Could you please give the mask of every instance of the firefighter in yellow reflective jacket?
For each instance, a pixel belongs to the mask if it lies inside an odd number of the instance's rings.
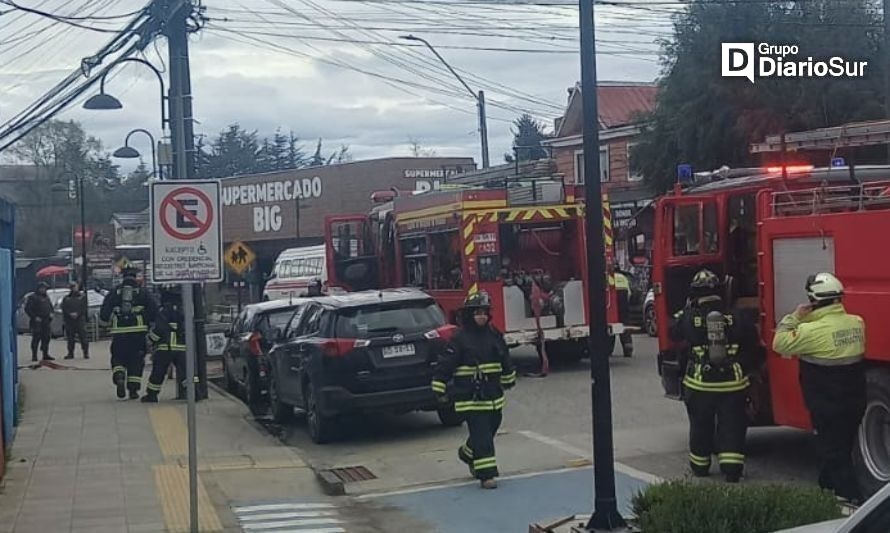
[[[483,488],[492,489],[498,487],[495,479],[498,475],[494,444],[494,437],[500,425],[505,401],[504,390],[514,387],[517,378],[503,335],[490,324],[491,303],[488,294],[483,291],[470,295],[464,302],[462,327],[454,336],[447,349],[440,357],[434,373],[432,387],[443,405],[453,401],[455,411],[466,421],[470,436],[458,451],[459,459],[468,465],[473,476],[480,480]]]
[[[673,340],[684,342],[686,346],[681,363],[685,365],[684,396],[690,425],[689,456],[690,467],[696,476],[707,476],[710,470],[712,454],[716,454],[722,472],[728,482],[738,482],[744,472],[744,445],[747,426],[746,404],[749,382],[747,364],[744,356],[752,353],[756,345],[756,331],[739,320],[737,316],[725,313],[723,300],[719,295],[722,285],[718,277],[710,270],[702,270],[695,275],[690,286],[690,297],[686,306],[675,315],[669,332]]]
[[[629,320],[629,309],[631,301],[631,286],[629,277],[624,272],[620,271],[616,265],[614,272],[615,284],[617,295],[619,320],[626,326]],[[619,335],[621,343],[624,357],[632,357],[633,351],[633,338],[630,331],[625,331]]]
[[[152,369],[146,388],[146,393],[140,401],[150,403],[156,403],[168,369],[171,364],[175,365],[177,377],[185,376],[185,355],[186,351],[185,332],[185,318],[182,308],[181,294],[177,288],[166,287],[161,290],[161,307],[156,320],[148,335],[150,342],[154,344],[155,350]],[[181,386],[177,383],[177,393]]]
[[[800,360],[799,377],[805,403],[810,413],[821,463],[819,483],[822,488],[834,491],[837,496],[856,502],[862,500],[851,459],[857,432],[866,407],[866,378],[863,358],[865,351],[865,324],[861,317],[847,313],[841,301],[844,291],[842,283],[830,272],[809,276],[805,287],[810,303],[798,306],[795,312],[786,316],[780,321],[773,342],[773,350],[784,356],[798,356]]]
[[[138,399],[144,365],[146,350],[146,337],[149,325],[155,318],[157,306],[152,298],[140,285],[136,278],[138,271],[135,267],[128,266],[123,271],[124,278],[121,284],[105,297],[99,315],[100,321],[110,326],[110,332],[112,336],[111,353],[112,376],[118,398],[124,399],[128,389],[130,399]]]

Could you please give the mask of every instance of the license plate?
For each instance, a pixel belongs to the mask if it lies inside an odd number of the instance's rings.
[[[387,346],[382,348],[382,357],[387,358],[400,357],[414,355],[415,353],[415,348],[414,344],[405,344],[401,345]]]

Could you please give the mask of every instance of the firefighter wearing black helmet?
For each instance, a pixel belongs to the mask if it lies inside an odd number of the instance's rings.
[[[716,455],[721,470],[727,482],[738,482],[744,470],[744,445],[747,426],[746,403],[749,383],[748,368],[744,355],[752,353],[757,341],[753,328],[742,323],[736,315],[727,313],[720,292],[722,284],[719,278],[710,270],[700,270],[694,277],[690,285],[690,296],[685,307],[675,314],[670,329],[671,339],[685,343],[681,364],[685,365],[684,394],[690,426],[689,449],[689,464],[695,476],[708,476],[711,467],[712,455]]]
[[[461,327],[438,362],[432,383],[433,390],[444,404],[453,401],[455,410],[467,423],[470,436],[457,452],[460,460],[468,465],[473,476],[479,479],[483,488],[491,489],[498,487],[495,479],[498,475],[494,444],[494,437],[500,425],[505,401],[504,390],[514,387],[516,380],[516,372],[511,362],[508,350],[502,334],[491,325],[491,303],[488,294],[483,291],[469,295],[464,303]]]
[[[172,363],[176,370],[176,375],[180,378],[185,375],[185,357],[186,351],[185,328],[185,318],[182,306],[181,294],[177,287],[162,287],[160,292],[161,306],[154,324],[148,333],[148,337],[155,349],[152,370],[146,386],[146,393],[140,401],[150,403],[156,403],[169,367]],[[179,396],[181,384],[177,386],[177,398]]]
[[[146,336],[149,325],[155,318],[157,307],[153,299],[137,280],[138,269],[128,265],[122,270],[123,282],[113,289],[105,298],[99,314],[100,321],[109,326],[112,337],[111,352],[112,376],[118,398],[124,399],[128,389],[130,399],[139,399],[146,349]]]

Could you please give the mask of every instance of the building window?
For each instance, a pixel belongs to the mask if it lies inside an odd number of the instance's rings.
[[[629,182],[637,182],[642,181],[643,177],[642,174],[637,173],[632,170],[631,165],[631,157],[632,149],[638,144],[635,142],[628,142],[626,146],[626,162]]]
[[[601,182],[608,182],[610,175],[610,166],[608,146],[600,146],[600,164]],[[575,153],[575,179],[577,184],[585,184],[583,150],[577,150]]]

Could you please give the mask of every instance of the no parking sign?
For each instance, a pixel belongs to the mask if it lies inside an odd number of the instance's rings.
[[[193,181],[177,180],[152,183],[151,205],[152,213],[152,282],[157,283],[188,283],[221,281],[223,276],[221,223],[220,225],[220,189],[218,181]]]

